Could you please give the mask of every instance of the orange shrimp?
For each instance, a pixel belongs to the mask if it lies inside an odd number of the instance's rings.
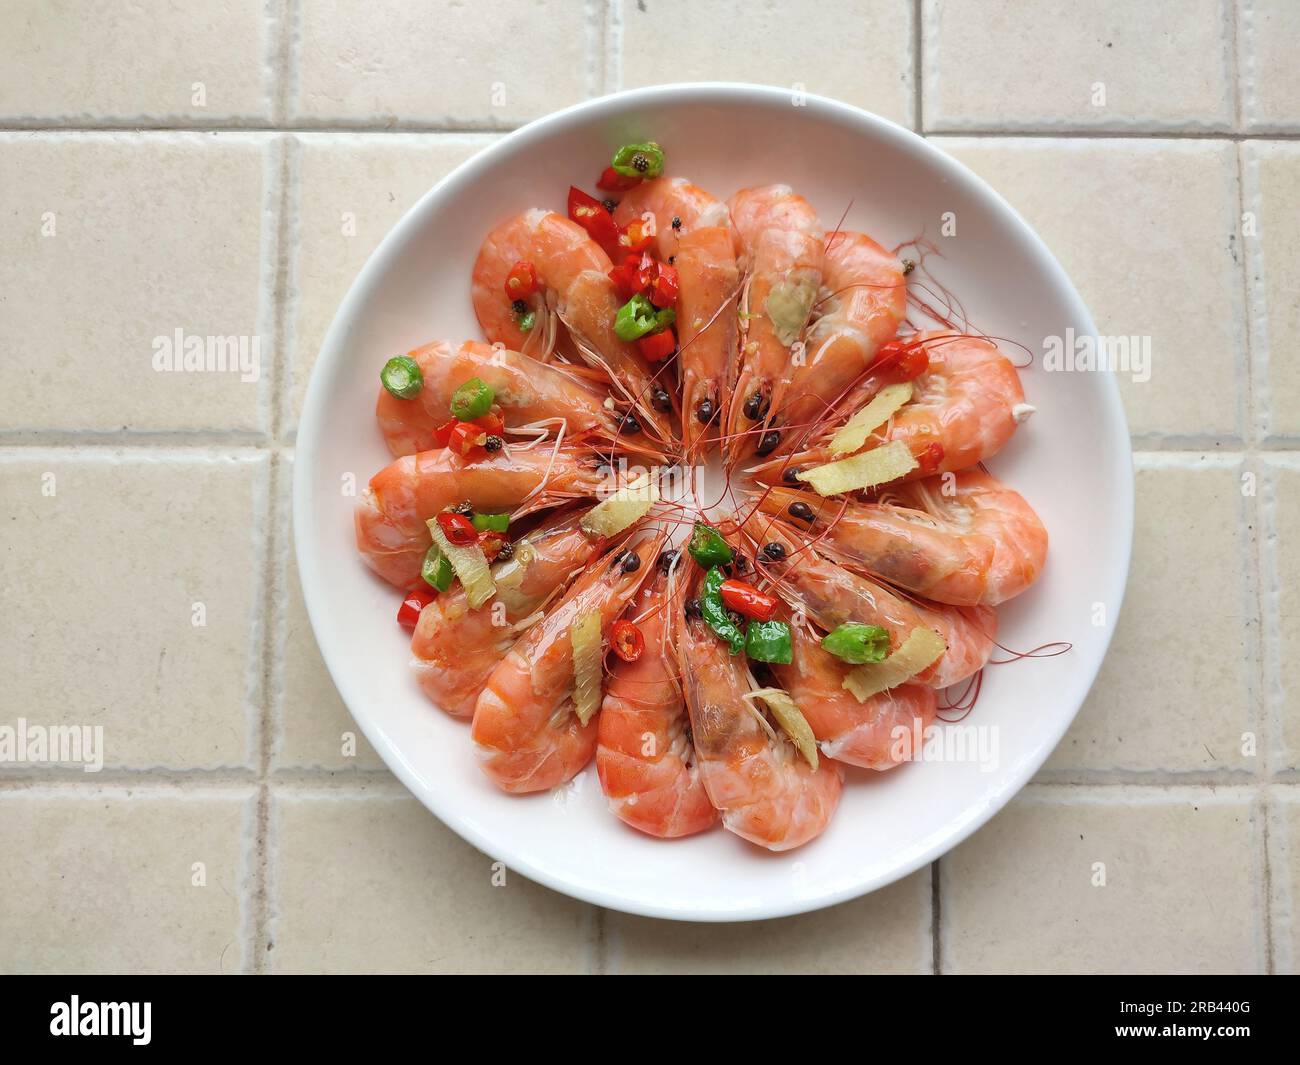
[[[696,453],[711,424],[727,425],[726,409],[734,380],[738,321],[732,306],[740,288],[732,228],[726,205],[684,179],[664,177],[643,182],[626,193],[614,213],[615,222],[622,226],[647,213],[654,215],[656,232],[650,249],[661,261],[673,263],[680,279],[677,318],[683,437],[688,458]]]
[[[881,771],[898,766],[910,748],[899,745],[900,728],[910,740],[918,726],[921,734],[937,717],[937,689],[921,684],[908,684],[871,696],[863,703],[841,686],[850,667],[821,648],[819,638],[802,626],[792,625],[792,663],[772,666],[773,672],[804,715],[818,741],[819,750],[826,756],[848,764]]]
[[[793,369],[784,405],[779,412],[781,424],[791,427],[790,437],[797,438],[797,427],[823,417],[837,399],[871,366],[882,343],[893,338],[906,313],[906,284],[900,260],[863,233],[836,230],[825,238],[822,296],[812,310],[814,319],[806,334],[804,362]]]
[[[770,427],[772,415],[781,408],[792,370],[792,349],[802,336],[822,279],[824,252],[822,229],[812,208],[805,199],[781,184],[738,191],[729,202],[738,253],[744,254],[745,278],[741,301],[741,342],[739,371],[730,406],[728,461],[732,465],[747,453],[768,454],[780,439],[755,430]]]
[[[939,472],[955,472],[969,468],[997,453],[1035,409],[1026,403],[1016,367],[988,340],[947,331],[921,334],[907,341],[908,347],[921,347],[928,359],[927,368],[912,381],[914,395],[867,444],[868,449],[895,440],[904,442],[918,459],[938,452],[937,457],[923,462],[903,480],[914,480]],[[822,427],[825,438],[787,458],[770,460],[749,470],[762,483],[776,483],[789,466],[801,468],[832,460],[827,442],[835,424]],[[845,421],[864,406],[888,379],[886,375],[870,373],[839,408],[834,422]]]
[[[491,674],[518,637],[539,619],[544,604],[564,587],[598,549],[577,525],[586,509],[561,514],[513,543],[513,556],[492,566],[496,597],[474,610],[467,605],[464,588],[458,583],[423,610],[412,637],[412,668],[426,696],[452,717],[471,718],[477,698]]]
[[[664,838],[684,836],[706,830],[715,823],[717,815],[704,788],[690,738],[687,714],[668,637],[668,615],[674,605],[680,610],[681,596],[670,596],[668,569],[676,554],[662,555],[656,573],[639,595],[632,610],[646,647],[634,662],[613,661],[600,714],[596,767],[611,810],[625,823],[651,835]]]
[[[776,589],[791,606],[801,610],[827,632],[848,621],[883,626],[890,634],[891,651],[896,650],[917,626],[928,626],[943,638],[948,648],[937,661],[915,676],[914,680],[940,689],[972,676],[988,662],[996,632],[996,615],[991,607],[954,607],[905,599],[879,584],[822,557],[803,534],[763,513],[752,513],[743,523],[743,531],[756,545],[779,544],[784,554],[772,562],[769,552],[761,552],[767,573],[775,578]]]
[[[515,449],[464,459],[449,449],[438,449],[401,457],[375,475],[358,503],[355,518],[357,547],[367,565],[387,582],[406,589],[419,579],[421,563],[432,540],[425,522],[453,504],[468,502],[477,510],[496,512],[515,509],[528,500],[530,510],[570,497],[592,497],[614,485],[602,458],[583,448],[547,446],[531,450]]]
[[[742,656],[733,656],[700,617],[688,617],[684,610],[673,610],[674,642],[683,679],[697,759],[706,791],[713,805],[722,813],[723,827],[747,840],[773,851],[788,850],[806,843],[825,830],[837,806],[842,788],[842,773],[838,764],[826,758],[814,771],[783,735],[776,732],[746,696],[757,687]]]
[[[475,312],[488,339],[537,358],[548,358],[553,350],[558,322],[563,322],[584,360],[604,371],[614,389],[633,406],[637,422],[662,441],[672,441],[675,435],[668,417],[674,412],[673,390],[660,382],[637,348],[618,337],[613,326],[621,303],[614,283],[608,275],[613,266],[607,255],[582,227],[555,212],[532,208],[497,226],[484,241],[472,270],[472,289]],[[532,299],[536,320],[529,333],[521,333],[503,285],[516,261],[532,262],[542,288]]]
[[[983,470],[976,468],[889,487],[879,502],[860,504],[777,487],[758,496],[761,509],[768,514],[785,514],[793,503],[804,502],[815,515],[807,527],[818,536],[818,549],[846,566],[862,569],[903,589],[942,603],[964,606],[995,605],[1022,593],[1036,580],[1046,560],[1048,537],[1043,524],[1023,497]]]
[[[476,703],[471,731],[485,772],[501,789],[514,794],[546,790],[569,780],[589,762],[597,742],[598,716],[582,725],[573,709],[575,673],[571,631],[578,619],[595,611],[599,616],[603,639],[607,642],[609,630],[648,573],[663,541],[663,533],[588,569],[557,604],[516,642],[491,674]]]
[[[612,439],[619,434],[619,418],[603,404],[609,394],[557,364],[542,364],[515,351],[474,340],[458,345],[448,341],[435,341],[406,353],[420,365],[424,385],[416,398],[399,399],[380,387],[376,415],[392,455],[399,457],[430,448],[434,430],[451,419],[450,406],[456,388],[476,377],[492,388],[504,419],[514,428],[526,423],[543,422],[564,423],[569,434],[596,427]]]

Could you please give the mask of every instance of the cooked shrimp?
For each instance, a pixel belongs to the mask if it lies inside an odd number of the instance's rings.
[[[491,567],[497,590],[494,599],[473,610],[467,604],[464,588],[458,583],[423,610],[412,637],[412,667],[425,694],[443,710],[454,717],[471,718],[477,698],[490,676],[520,634],[541,618],[539,611],[599,550],[577,525],[586,509],[557,516],[513,544],[513,557]]]
[[[664,442],[675,438],[667,416],[673,411],[672,389],[661,382],[634,346],[619,338],[613,326],[622,302],[608,273],[613,267],[607,255],[582,227],[559,214],[533,208],[497,226],[484,241],[472,270],[475,313],[488,339],[533,357],[548,358],[554,343],[556,320],[563,322],[586,362],[605,371],[613,388],[633,406],[638,423]],[[533,297],[536,320],[529,334],[521,333],[503,285],[514,264],[522,259],[533,263],[542,289]]]
[[[620,419],[604,404],[608,391],[592,385],[560,364],[542,364],[520,353],[476,340],[457,345],[447,341],[435,341],[407,353],[421,368],[424,386],[414,399],[399,399],[380,387],[376,415],[391,453],[399,457],[430,448],[434,430],[452,418],[449,409],[455,389],[476,376],[491,388],[510,428],[533,422],[563,423],[569,435],[594,427],[612,438],[618,435]]]
[[[939,633],[948,647],[942,656],[913,679],[939,689],[970,677],[985,665],[992,652],[997,616],[990,607],[963,608],[906,600],[885,587],[822,557],[812,546],[808,536],[765,514],[755,512],[744,521],[743,531],[756,545],[779,544],[783,551],[781,559],[764,564],[768,573],[775,578],[777,592],[794,608],[801,609],[827,632],[848,621],[883,626],[890,634],[891,651],[896,650],[917,626],[926,626]]]
[[[792,625],[792,662],[788,665],[773,665],[771,669],[802,712],[817,739],[821,753],[842,762],[875,770],[887,770],[908,759],[900,756],[912,751],[911,742],[917,728],[922,734],[937,716],[937,696],[935,688],[919,684],[906,684],[860,701],[842,687],[849,666],[820,647],[820,639],[801,625]],[[900,729],[908,739],[900,745]]]
[[[644,580],[662,544],[662,534],[590,567],[555,606],[518,640],[491,674],[475,705],[472,730],[484,771],[502,789],[513,794],[545,790],[570,780],[590,759],[597,743],[598,716],[582,725],[573,709],[574,657],[570,631],[580,618],[595,611],[599,615],[602,633],[606,641],[611,626]]]
[[[756,686],[742,657],[732,655],[702,619],[673,611],[674,642],[683,679],[698,764],[710,801],[722,814],[723,827],[745,839],[776,852],[797,847],[816,837],[827,827],[840,798],[843,776],[837,763],[824,759],[814,771],[789,742],[758,717],[762,712],[745,698]]]
[[[756,450],[766,455],[776,443],[767,432],[760,436],[755,430],[771,425],[771,415],[780,409],[793,369],[792,348],[801,338],[822,280],[824,250],[822,229],[810,204],[786,185],[772,185],[739,191],[729,202],[738,251],[745,257],[745,279],[742,297],[740,367],[730,406],[728,456],[731,463]]]
[[[627,824],[656,837],[677,837],[699,832],[711,827],[718,817],[705,791],[689,734],[687,713],[668,636],[668,615],[674,604],[680,609],[681,596],[670,598],[666,556],[661,557],[656,573],[635,600],[631,612],[646,644],[639,658],[632,662],[613,660],[600,713],[596,765],[602,788],[612,811]]]
[[[807,526],[818,538],[818,550],[853,568],[860,568],[903,589],[942,603],[966,606],[995,605],[1020,594],[1036,580],[1046,560],[1048,533],[1030,506],[1020,495],[983,470],[974,468],[953,474],[941,475],[890,487],[881,502],[862,504],[776,487],[759,495],[761,509],[770,514],[785,514],[793,503],[804,502],[816,516]]]
[[[694,454],[711,424],[727,425],[725,410],[733,383],[738,322],[732,304],[739,292],[739,276],[731,224],[726,205],[684,179],[663,177],[641,183],[626,193],[613,214],[620,227],[647,213],[655,217],[656,231],[651,250],[662,261],[673,263],[678,273],[679,291],[677,311],[683,435],[687,456]]]
[[[914,455],[926,459],[904,480],[912,480],[938,473],[964,470],[996,454],[1035,409],[1026,403],[1016,367],[989,341],[948,331],[921,334],[907,341],[908,347],[921,346],[929,361],[926,369],[913,380],[913,398],[898,410],[886,427],[868,442],[868,448],[896,440],[905,442]],[[771,461],[750,470],[762,483],[773,483],[788,466],[807,467],[833,458],[824,440],[787,458]],[[846,420],[869,401],[886,378],[870,373],[839,408],[837,422]]]
[[[445,448],[401,457],[375,475],[358,504],[355,517],[357,547],[368,567],[399,588],[408,588],[419,579],[421,563],[432,540],[425,522],[450,506],[467,501],[477,510],[495,512],[516,509],[528,499],[531,508],[569,497],[592,497],[612,484],[600,457],[583,448],[544,446],[528,451],[517,449],[466,459]]]
[[[785,435],[797,440],[798,427],[824,416],[834,402],[873,364],[881,344],[893,338],[906,313],[906,284],[900,260],[863,233],[836,230],[825,237],[822,294],[813,310],[814,319],[807,332],[805,363],[793,369],[785,402],[779,412],[781,424],[792,427]]]

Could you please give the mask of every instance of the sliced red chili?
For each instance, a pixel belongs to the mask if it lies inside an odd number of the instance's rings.
[[[667,328],[660,332],[643,337],[637,340],[637,345],[640,352],[647,361],[656,362],[669,357],[677,350],[676,338],[671,328]]]
[[[468,457],[476,447],[481,447],[486,441],[488,434],[479,426],[471,422],[462,422],[458,421],[450,432],[448,447],[462,457]]]
[[[486,560],[490,563],[496,560],[506,542],[506,538],[500,533],[489,530],[479,534],[479,546],[483,550]]]
[[[464,546],[475,543],[479,536],[470,519],[462,515],[450,512],[442,512],[437,515],[436,519],[439,526],[450,543],[459,546]]]
[[[475,419],[472,424],[482,429],[485,434],[492,435],[500,435],[504,429],[504,420],[499,409],[494,407],[490,412]]]
[[[447,447],[450,442],[452,432],[458,423],[454,418],[436,428],[433,435],[434,443],[436,447]]]
[[[890,380],[898,383],[913,380],[928,368],[928,355],[923,345],[894,340],[887,342],[879,348],[872,367],[884,375]]]
[[[405,628],[414,630],[423,609],[438,596],[436,590],[426,585],[424,587],[412,589],[407,595],[400,607],[397,616],[397,622]]]
[[[622,618],[613,625],[611,636],[611,647],[615,654],[625,662],[634,662],[640,658],[644,650],[645,644],[643,634],[633,622]]]
[[[627,299],[642,291],[652,284],[661,265],[646,252],[627,254],[621,264],[610,271],[609,276],[615,283],[621,297]]]
[[[519,299],[526,299],[534,294],[538,288],[538,279],[536,269],[530,261],[522,260],[516,262],[507,276],[504,286],[507,298],[512,302]]]
[[[914,456],[921,471],[927,475],[937,472],[944,458],[945,452],[941,443],[933,442],[924,447]]]
[[[597,183],[598,188],[605,191],[624,191],[640,184],[642,179],[638,176],[629,176],[621,174],[611,166],[604,169]]]
[[[657,306],[663,308],[674,306],[678,300],[679,284],[678,272],[675,267],[666,263],[659,263],[651,285],[650,296],[652,302]]]
[[[724,604],[727,608],[754,620],[765,621],[770,620],[774,617],[778,603],[775,597],[760,591],[752,585],[734,578],[725,580],[720,587],[720,594]]]
[[[626,252],[640,252],[646,249],[652,241],[654,235],[653,226],[639,218],[634,220],[621,230],[616,232],[616,242],[619,249]]]
[[[618,249],[620,234],[611,214],[600,201],[572,185],[569,191],[567,208],[569,218],[580,226],[608,253],[612,254]]]

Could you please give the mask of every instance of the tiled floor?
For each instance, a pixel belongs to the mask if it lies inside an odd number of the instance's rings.
[[[1290,0],[1192,0],[1136,5],[1117,0],[833,0],[809,19],[800,5],[666,0],[525,0],[471,6],[444,0],[144,0],[129,6],[7,0],[0,8],[0,488],[2,724],[92,722],[112,736],[104,769],[0,766],[0,970],[273,972],[310,970],[783,971],[1292,971],[1300,957],[1300,692],[1289,667],[1300,651],[1300,374],[1290,353],[1300,280],[1300,6]],[[627,86],[707,78],[771,81],[840,97],[921,130],[989,180],[1039,229],[1078,283],[1105,333],[1151,334],[1157,365],[1149,383],[1124,387],[1138,460],[1138,521],[1130,592],[1109,661],[1076,724],[1037,780],[985,829],[929,870],[836,910],[757,926],[678,926],[603,912],[532,885],[463,844],[407,796],[358,737],[317,656],[296,585],[287,504],[298,403],[325,325],[368,252],[419,193],[502,131],[571,102]],[[154,372],[176,332],[261,338],[251,378]]]

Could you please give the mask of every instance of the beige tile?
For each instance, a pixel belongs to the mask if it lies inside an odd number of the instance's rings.
[[[0,616],[0,676],[5,677],[0,724],[23,717],[33,724],[103,726],[104,763],[109,766],[203,767],[245,765],[255,761],[254,700],[263,657],[260,632],[266,465],[264,458],[207,458],[200,454],[156,451],[117,453],[96,451],[7,453],[0,460],[0,578],[7,606]]]
[[[1300,331],[1300,303],[1295,296],[1300,287],[1300,260],[1295,251],[1300,242],[1300,214],[1295,207],[1300,198],[1300,144],[1279,142],[1243,144],[1247,222],[1252,223],[1258,235],[1244,237],[1251,282],[1251,343],[1262,395],[1260,417],[1264,431],[1270,435],[1300,436],[1300,366],[1292,354],[1295,338]]]
[[[1300,66],[1297,62],[1297,48],[1300,44],[1300,6],[1292,0],[1239,0],[1239,41],[1244,122],[1247,129],[1293,131],[1300,127]]]
[[[1231,128],[1235,114],[1230,76],[1230,18],[1226,0],[1185,0],[1176,4],[1133,4],[1118,0],[1080,4],[1072,0],[1037,0],[1032,5],[1009,0],[926,0],[924,7],[924,123],[926,129],[1166,129],[1221,130]]]
[[[250,865],[246,843],[253,816],[250,792],[103,790],[68,792],[41,789],[0,792],[0,889],[0,971],[7,973],[233,973],[247,967],[248,916],[241,907]]]
[[[684,81],[731,81],[764,83],[829,96],[851,103],[910,127],[913,123],[912,4],[906,0],[823,0],[814,13],[799,4],[755,3],[732,0],[704,5],[685,0],[614,0],[621,7],[621,30],[617,35],[623,88]]]
[[[1274,972],[1293,975],[1300,966],[1300,791],[1291,787],[1273,789],[1269,838],[1270,865],[1273,894],[1272,920],[1274,948]]]
[[[1227,439],[1240,433],[1239,382],[1245,379],[1243,280],[1239,260],[1235,150],[1231,143],[1193,141],[960,139],[936,138],[934,142],[984,177],[1036,228],[1078,287],[1104,336],[1151,337],[1150,379],[1122,372],[1118,377],[1133,434]],[[1160,188],[1154,197],[1133,190]]]
[[[669,922],[610,912],[605,918],[610,972],[669,974],[920,973],[932,972],[930,872],[928,868],[874,893],[833,908],[779,920],[712,925]]]
[[[375,794],[360,798],[280,792],[276,797],[273,829],[277,850],[273,881],[272,968],[282,972],[581,972],[589,968],[594,909],[547,890],[506,869],[504,886],[493,886],[493,861],[458,838],[409,795]]]
[[[293,325],[292,356],[293,377],[287,423],[295,424],[311,370],[335,312],[369,255],[402,215],[443,176],[498,138],[485,134],[376,136],[313,134],[299,136],[294,146],[295,168],[299,176],[295,228],[297,240],[291,318]]]
[[[7,374],[0,396],[0,430],[51,428],[87,430],[260,429],[274,357],[267,312],[261,300],[263,226],[272,224],[263,209],[268,139],[251,135],[0,134],[0,187],[5,190],[5,208],[0,214],[0,289],[12,311],[0,317],[0,354]],[[217,341],[242,338],[249,372],[213,369],[163,373],[178,331],[218,356]],[[259,337],[257,373],[253,373],[254,338]]]
[[[1099,676],[1077,719],[1046,765],[1049,771],[1075,772],[1081,770],[1177,771],[1256,770],[1257,756],[1242,755],[1247,731],[1257,734],[1261,724],[1252,708],[1251,684],[1258,671],[1254,649],[1258,626],[1253,598],[1247,594],[1248,548],[1242,532],[1246,517],[1240,466],[1209,458],[1189,468],[1170,467],[1162,457],[1140,456],[1137,475],[1134,549],[1125,599],[1116,631]]]
[[[468,5],[456,0],[375,0],[362,4],[299,4],[297,11],[297,79],[290,105],[291,117],[305,122],[339,120],[389,125],[412,124],[440,126],[501,128],[526,121],[584,99],[595,86],[588,73],[588,30],[585,4],[553,0],[498,0]]]
[[[276,768],[302,768],[306,767],[380,769],[385,765],[366,739],[338,693],[321,656],[306,612],[292,538],[291,509],[289,503],[293,474],[293,461],[286,461],[281,473],[282,503],[282,526],[287,530],[281,553],[285,567],[284,585],[277,599],[283,606],[283,640],[278,657],[279,696],[271,701],[277,706],[278,726],[273,760]]]
[[[1296,676],[1295,663],[1300,662],[1300,467],[1292,456],[1269,463],[1265,502],[1269,515],[1265,529],[1266,548],[1262,586],[1269,652],[1269,676],[1276,684],[1275,694],[1281,721],[1281,750],[1274,769],[1300,770],[1300,682]]]
[[[193,3],[186,0],[136,0],[132,4],[106,3],[88,4],[79,0],[7,0],[4,13],[4,33],[0,37],[0,114],[6,121],[59,119],[92,123],[134,120],[183,120],[190,124],[270,118],[271,69],[267,64],[273,29],[265,0],[234,0],[224,3]]]
[[[1027,791],[972,838],[941,860],[943,971],[1017,973],[1194,973],[1257,972],[1263,968],[1262,926],[1255,892],[1260,876],[1256,855],[1254,810],[1245,797],[1202,790],[1185,792],[1077,788]]]

